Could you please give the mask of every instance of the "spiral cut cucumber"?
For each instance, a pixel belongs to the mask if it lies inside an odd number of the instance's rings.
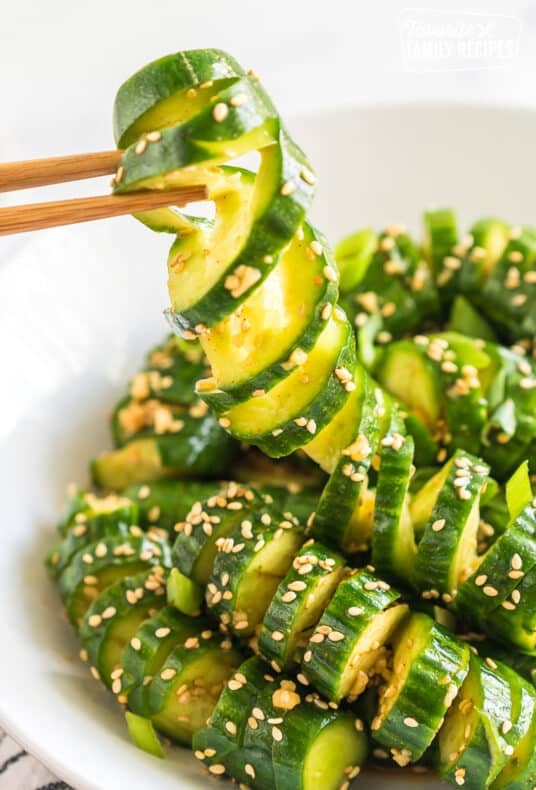
[[[335,257],[323,236],[306,220],[316,181],[305,155],[292,140],[258,78],[220,50],[199,50],[168,56],[146,66],[118,90],[114,113],[116,142],[124,151],[114,179],[115,193],[205,184],[215,212],[212,220],[168,207],[136,216],[151,229],[175,235],[168,259],[169,323],[178,336],[154,350],[112,416],[114,448],[91,463],[95,485],[121,493],[100,497],[78,490],[61,524],[61,539],[47,561],[94,672],[128,709],[127,720],[134,741],[153,754],[162,754],[156,731],[192,746],[209,775],[229,775],[246,786],[279,790],[347,787],[366,759],[369,736],[376,744],[372,754],[403,766],[424,761],[457,786],[530,789],[536,785],[536,693],[532,684],[536,651],[536,514],[532,487],[536,464],[536,373],[533,359],[536,324],[536,230],[483,219],[462,239],[450,209],[425,213],[425,242],[419,246],[401,226],[361,230],[340,243]],[[312,486],[299,492],[272,485],[282,476],[294,483],[299,467]],[[302,455],[319,465],[326,479],[313,476]],[[237,165],[243,155],[259,160],[254,171]],[[209,482],[236,470],[242,482]],[[246,444],[290,465],[278,468]],[[466,642],[488,635],[480,650]],[[258,654],[242,663],[241,650]],[[452,630],[472,631],[461,640]]]

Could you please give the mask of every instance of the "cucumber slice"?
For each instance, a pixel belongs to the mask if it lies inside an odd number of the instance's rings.
[[[166,580],[161,568],[153,570],[121,579],[105,589],[92,603],[85,615],[80,627],[79,634],[83,647],[87,651],[90,663],[98,672],[102,681],[108,688],[119,691],[122,685],[120,681],[114,686],[114,681],[122,675],[119,665],[122,651],[146,619],[165,605],[165,584]]]
[[[462,582],[472,573],[477,562],[477,540],[479,521],[479,503],[480,495],[490,469],[476,458],[458,449],[441,474],[444,480],[437,496],[419,544],[414,566],[413,583],[422,592],[430,592],[431,586],[441,594],[453,596]],[[430,481],[425,487],[433,490]]]
[[[297,648],[305,644],[308,638],[307,632],[314,627],[329,601],[342,577],[344,562],[343,558],[321,544],[310,541],[305,543],[295,558],[289,571],[279,586],[264,617],[259,637],[259,649],[262,655],[275,666],[282,669],[295,662]]]
[[[467,336],[475,338],[480,338],[494,342],[497,340],[496,334],[490,325],[471,304],[463,295],[457,295],[453,302],[449,318],[448,325],[449,331],[455,332]]]
[[[280,582],[287,572],[304,538],[303,529],[275,514],[250,512],[247,531],[241,524],[226,538],[218,539],[218,551],[208,585],[206,598],[208,606],[214,616],[220,619],[222,625],[241,636],[251,635],[262,620]]]
[[[60,593],[67,610],[67,614],[72,624],[78,627],[92,602],[108,587],[123,578],[149,569],[153,566],[171,568],[171,553],[167,541],[160,539],[153,539],[148,536],[131,536],[127,538],[120,537],[107,537],[86,547],[75,554],[70,564],[63,572],[59,580]]]
[[[207,500],[194,503],[184,522],[177,523],[176,529],[179,533],[173,548],[173,559],[179,570],[186,576],[201,585],[206,585],[210,576],[218,549],[219,542],[229,536],[240,523],[246,535],[250,533],[248,515],[251,510],[259,510],[261,517],[265,513],[270,517],[270,509],[266,507],[261,496],[249,488],[230,482],[220,490],[213,493]]]
[[[120,664],[123,672],[114,677],[115,689],[119,697],[127,697],[129,707],[134,713],[144,717],[149,716],[148,685],[153,676],[158,673],[171,650],[178,644],[183,644],[186,639],[197,635],[209,625],[202,621],[185,616],[169,606],[164,606],[158,612],[142,622],[136,632],[125,646],[121,655]]]
[[[372,562],[378,573],[390,579],[396,579],[406,582],[411,576],[416,553],[415,537],[409,509],[409,497],[408,492],[411,475],[414,452],[414,443],[411,436],[403,436],[395,429],[399,426],[395,424],[394,429],[381,440],[380,465],[376,490],[372,544]]]
[[[342,451],[320,498],[313,523],[313,533],[316,537],[349,553],[353,553],[367,548],[372,532],[372,519],[373,501],[370,509],[371,496],[368,486],[368,474],[380,435],[380,428],[378,422],[379,411],[383,408],[383,401],[377,399],[378,389],[371,391],[366,380],[353,392],[347,408],[339,412],[348,420],[342,437],[344,442]],[[348,426],[353,430],[350,434]]]
[[[242,748],[246,729],[256,696],[273,680],[267,674],[267,666],[261,659],[254,657],[242,663],[236,672],[227,682],[205,727],[194,734],[193,745],[196,757],[215,775],[226,771],[239,781],[249,782],[252,778],[250,770],[246,768],[247,762],[243,757]]]
[[[63,535],[71,532],[73,527],[78,527],[79,537],[86,535],[85,526],[90,534],[93,529],[96,533],[105,532],[108,525],[114,527],[119,521],[128,524],[137,524],[139,514],[136,506],[127,495],[120,495],[112,494],[102,497],[76,487],[70,494],[68,502],[58,524],[58,531]]]
[[[378,235],[370,228],[366,228],[342,239],[335,248],[335,254],[337,265],[340,275],[340,286],[342,295],[352,291],[361,282],[378,244]]]
[[[136,504],[139,510],[139,517],[136,523],[143,527],[148,527],[156,523],[160,528],[172,533],[175,525],[185,519],[195,502],[204,500],[213,495],[215,486],[214,482],[206,482],[191,480],[186,481],[176,480],[156,480],[149,484],[145,482],[133,485],[125,489],[122,494]]]
[[[534,749],[536,734],[536,703],[533,690],[520,683],[520,707],[522,714],[523,723],[528,726],[521,728],[521,737],[501,772],[492,785],[492,790],[522,790],[533,787],[536,780],[536,753]],[[514,679],[513,683],[517,685],[518,681]]]
[[[441,776],[453,784],[462,785],[470,790],[479,790],[490,785],[498,777],[515,750],[520,737],[517,718],[524,713],[516,696],[519,690],[510,684],[511,675],[493,661],[491,669],[487,663],[475,656],[471,656],[469,672],[461,688],[455,703],[450,707],[439,735],[439,771]]]
[[[403,340],[389,344],[376,370],[376,375],[381,385],[415,414],[428,429],[434,432],[441,412],[441,397],[440,380],[436,366],[426,351],[428,341],[421,341],[421,336],[417,336],[417,340]]]
[[[122,489],[137,483],[146,483],[167,478],[189,478],[198,476],[208,478],[217,478],[223,475],[237,450],[236,444],[221,427],[213,416],[193,417],[188,413],[183,413],[176,425],[182,426],[175,434],[171,434],[131,439],[126,445],[115,450],[103,453],[91,462],[91,474],[95,484],[103,488]]]
[[[444,208],[424,212],[424,238],[423,247],[425,255],[429,262],[432,270],[442,286],[441,274],[449,269],[445,269],[445,258],[449,256],[458,242],[459,237],[456,216],[451,209]]]
[[[201,49],[175,53],[156,60],[148,64],[122,84],[117,93],[114,104],[114,135],[119,148],[131,144],[143,133],[159,128],[164,120],[171,115],[175,123],[192,116],[222,83],[214,85],[214,81],[238,79],[245,72],[233,58],[221,50],[205,50]],[[188,95],[187,91],[195,87],[195,95]]]
[[[455,609],[467,620],[484,629],[494,618],[493,612],[498,607],[507,612],[515,609],[516,604],[509,600],[513,593],[513,598],[517,598],[517,589],[520,582],[536,565],[536,523],[533,510],[530,506],[525,509],[488,550],[481,560],[477,569],[459,588],[455,601]]]
[[[424,614],[413,614],[404,626],[395,639],[392,677],[380,692],[379,709],[371,728],[374,739],[388,748],[395,761],[402,765],[419,760],[431,744],[443,721],[444,716],[453,702],[469,670],[469,648]]]
[[[205,336],[204,346],[212,369],[212,378],[207,382],[200,382],[200,392],[207,403],[220,414],[253,397],[260,397],[288,376],[296,366],[294,360],[298,361],[312,350],[332,311],[337,298],[337,282],[324,276],[325,267],[335,270],[329,250],[323,237],[309,225],[305,225],[299,238],[295,237],[283,253],[277,266],[258,289],[242,304],[240,310],[230,316]]]
[[[385,644],[389,642],[394,632],[408,612],[408,605],[396,603],[400,597],[399,593],[367,571],[363,570],[355,573],[340,583],[310,639],[302,661],[302,672],[314,685],[317,690],[331,700],[338,702],[345,697],[355,698],[363,692],[382,660],[385,666]]]
[[[167,583],[167,599],[169,604],[184,614],[191,616],[196,616],[200,614],[203,597],[203,589],[198,584],[182,574],[177,568],[173,568],[169,576]]]
[[[228,640],[222,640],[207,630],[200,633],[198,637],[191,637],[185,640],[184,644],[175,646],[166,658],[158,674],[152,678],[147,691],[148,709],[155,727],[174,741],[189,745],[195,732],[205,725],[207,719],[211,714],[225,684],[240,662],[239,656]]]
[[[152,722],[150,720],[127,711],[125,717],[129,732],[133,742],[137,747],[153,756],[163,759],[166,755],[158,738]]]
[[[536,655],[536,608],[535,604],[536,596],[536,568],[534,567],[526,573],[507,599],[503,600],[502,604],[493,610],[487,619],[485,625],[486,631],[491,633],[494,638],[506,644],[514,645],[522,651],[532,655]]]
[[[63,538],[49,553],[46,560],[47,569],[52,577],[57,579],[67,567],[76,553],[90,544],[104,537],[111,536],[121,536],[125,538],[131,535],[142,534],[138,524],[138,509],[136,505],[126,498],[113,495],[102,498],[98,498],[91,494],[83,493],[81,503],[82,509],[73,516],[71,525],[62,527]],[[84,508],[89,498],[94,505],[90,508]]]
[[[334,316],[327,321],[313,348],[303,361],[282,381],[264,394],[236,406],[226,413],[223,418],[232,434],[248,441],[254,442],[261,450],[274,457],[286,456],[308,442],[312,436],[326,426],[347,400],[349,392],[336,373],[342,370],[353,370],[355,363],[355,342],[353,333],[347,321]]]
[[[536,230],[532,227],[523,227],[520,233],[510,238],[501,255],[491,270],[481,290],[475,294],[475,299],[483,313],[492,321],[499,334],[511,342],[526,339],[530,342],[536,333],[536,294],[532,278],[536,257]]]
[[[345,781],[349,781],[357,775],[367,756],[368,746],[366,735],[356,728],[356,720],[352,713],[318,709],[313,703],[305,703],[290,711],[284,721],[284,726],[273,742],[272,755],[277,790],[317,790],[320,786],[324,790],[338,790]]]

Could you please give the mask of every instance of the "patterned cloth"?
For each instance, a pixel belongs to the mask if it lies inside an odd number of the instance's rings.
[[[0,790],[73,790],[67,784],[58,780],[41,764],[0,729]]]

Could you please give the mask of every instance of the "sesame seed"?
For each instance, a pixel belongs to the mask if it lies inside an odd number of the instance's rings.
[[[363,607],[356,606],[352,606],[347,610],[347,614],[350,616],[358,616],[362,615],[365,611]]]
[[[245,763],[245,773],[253,779],[257,778],[256,777],[256,773],[254,767],[254,766],[249,763]]]
[[[214,775],[223,775],[225,772],[225,766],[222,764],[217,763],[212,765],[208,768],[209,772],[213,774]]]
[[[308,184],[313,186],[316,182],[316,178],[314,174],[310,170],[303,168],[300,173],[300,178]]]
[[[101,615],[97,614],[92,614],[88,619],[88,623],[90,627],[95,627],[95,628],[100,626],[102,622],[102,618]]]
[[[218,102],[213,109],[213,118],[218,124],[222,122],[227,118],[229,111],[228,105],[223,102]]]
[[[230,428],[231,424],[231,420],[225,417],[221,417],[218,421],[221,427],[225,428],[226,429]]]
[[[444,528],[446,521],[445,519],[438,519],[432,523],[432,529],[434,532],[438,532],[442,530]]]
[[[499,594],[497,589],[494,587],[490,585],[485,585],[483,588],[483,593],[488,597],[495,597]]]
[[[477,576],[475,580],[475,584],[478,586],[482,586],[487,583],[488,577],[488,576],[484,574],[482,574]]]
[[[160,627],[162,628],[158,628],[155,632],[155,636],[160,639],[160,638],[164,638],[170,634],[172,630],[168,627]]]
[[[518,589],[514,589],[511,594],[511,598],[514,603],[516,605],[520,603],[521,599],[521,594],[519,590]]]
[[[272,736],[275,741],[278,742],[282,741],[283,737],[283,733],[282,732],[277,726],[273,726],[272,729]]]
[[[331,631],[328,635],[328,640],[334,642],[339,642],[344,640],[345,639],[345,635],[341,632],[337,631]]]
[[[115,616],[117,612],[116,608],[112,606],[108,606],[102,613],[102,618],[105,619],[110,619]]]
[[[411,717],[406,717],[404,720],[404,725],[410,728],[415,728],[419,727],[419,724],[417,720]]]
[[[247,99],[246,95],[242,93],[237,93],[239,94],[236,94],[230,99],[229,104],[234,107],[238,107],[243,105],[247,100]]]
[[[323,269],[323,272],[325,279],[331,282],[337,282],[338,278],[337,279],[337,274],[334,269],[330,266],[326,265]]]
[[[296,186],[294,182],[289,180],[282,185],[280,189],[280,194],[285,197],[290,195],[296,190]]]
[[[511,563],[511,567],[515,570],[519,570],[522,568],[523,562],[521,556],[517,553],[516,553],[512,556]]]
[[[136,145],[135,150],[136,154],[140,155],[144,153],[147,147],[148,143],[146,138],[142,138]]]
[[[163,670],[162,670],[160,674],[161,679],[167,681],[165,680],[170,680],[174,678],[177,674],[175,669],[171,668],[167,668]]]
[[[235,735],[237,732],[237,727],[235,723],[231,721],[227,721],[225,724],[225,728],[231,735]]]

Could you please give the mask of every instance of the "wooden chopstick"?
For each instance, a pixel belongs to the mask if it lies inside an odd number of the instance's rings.
[[[112,174],[116,172],[122,153],[121,149],[106,151],[5,163],[0,163],[0,192],[4,192],[48,185]]]
[[[193,186],[191,187],[165,191],[149,191],[126,194],[73,199],[0,208],[0,236],[38,230],[63,225],[68,225],[145,211],[168,206],[182,206],[187,203],[205,199],[207,195],[206,186]]]
[[[13,206],[0,208],[0,236],[43,229],[63,225],[67,225],[151,210],[168,206],[181,206],[208,197],[205,186],[193,186],[167,191],[148,191],[134,192],[122,195],[110,195]],[[4,192],[43,186],[96,177],[116,172],[123,152],[119,150],[106,151],[5,163],[0,163],[0,192]]]

